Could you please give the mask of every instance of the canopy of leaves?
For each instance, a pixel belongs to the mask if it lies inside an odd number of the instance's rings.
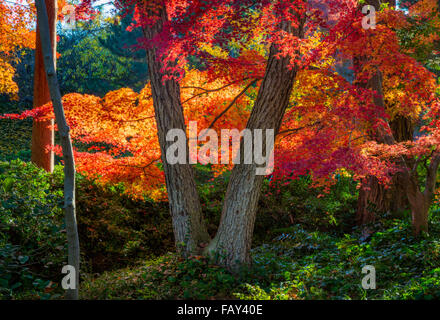
[[[22,49],[34,47],[35,33],[30,30],[31,21],[35,18],[29,6],[24,5],[26,2],[14,4],[4,0],[0,0],[0,94],[4,94],[16,96],[18,92],[18,87],[13,79],[15,72],[13,64],[20,60]]]

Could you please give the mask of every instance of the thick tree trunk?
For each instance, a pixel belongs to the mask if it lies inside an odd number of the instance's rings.
[[[256,174],[256,164],[243,164],[244,147],[242,138],[241,145],[241,161],[233,169],[225,198],[220,224],[217,234],[206,250],[211,255],[216,256],[221,264],[232,270],[236,270],[240,265],[251,263],[250,252],[258,202],[264,177]],[[273,129],[276,135],[279,129],[287,107],[297,72],[296,68],[288,70],[290,58],[276,58],[278,51],[274,45],[272,45],[264,79],[263,80],[249,120],[246,128],[252,130],[259,129]],[[300,35],[303,31],[286,25],[282,29]],[[266,139],[263,134],[263,150],[267,152],[265,144]]]
[[[158,131],[158,136],[161,149],[162,159],[165,175],[171,216],[173,224],[176,246],[185,255],[199,253],[204,245],[209,243],[210,239],[203,217],[200,201],[195,181],[193,169],[188,160],[185,164],[176,164],[172,165],[167,162],[166,156],[167,150],[173,143],[166,141],[167,133],[172,129],[181,129],[186,132],[185,122],[181,100],[179,83],[174,80],[163,80],[164,76],[161,71],[162,65],[158,58],[155,48],[147,48],[147,58],[156,119]],[[168,19],[166,11],[163,7],[159,20],[154,27],[144,29],[144,33],[147,39],[151,39],[162,30],[163,25]],[[188,140],[186,136],[186,147],[188,156]]]
[[[384,190],[385,198],[386,196],[387,201],[382,211],[385,212],[390,212],[394,214],[400,215],[401,213],[409,208],[409,202],[407,197],[405,193],[405,179],[401,173],[397,173],[393,178],[392,184],[389,188]],[[391,129],[396,142],[413,141],[414,137],[414,124],[411,118],[401,116],[396,116],[390,123]],[[406,159],[411,167],[410,159]]]
[[[66,291],[66,299],[78,299],[79,281],[80,251],[75,208],[75,167],[72,144],[68,127],[65,116],[54,63],[53,50],[51,46],[49,21],[44,0],[36,0],[37,15],[39,23],[41,45],[45,70],[49,89],[53,105],[56,122],[58,126],[63,154],[64,164],[64,175],[65,173],[64,183],[65,222],[68,246],[68,263],[75,268],[75,288]]]
[[[54,128],[53,130],[54,120],[35,121],[34,119],[33,123],[31,147],[31,159],[33,163],[49,172],[53,172],[54,166],[54,153],[51,148],[54,144]],[[39,21],[37,17],[37,28],[36,41],[34,79],[34,90],[33,107],[39,107],[51,101],[44,64],[40,38]],[[53,64],[56,65],[56,31],[57,9],[57,0],[45,0],[46,9],[48,14],[50,39],[52,47]]]

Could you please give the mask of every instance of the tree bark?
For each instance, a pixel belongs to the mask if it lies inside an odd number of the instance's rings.
[[[176,164],[172,165],[167,162],[166,155],[168,147],[174,143],[166,141],[167,132],[172,129],[180,129],[186,131],[186,127],[180,93],[180,85],[176,80],[170,79],[164,81],[165,74],[161,73],[162,64],[159,60],[156,48],[147,48],[147,56],[153,101],[158,132],[158,138],[160,144],[171,216],[173,224],[176,246],[184,256],[200,253],[203,246],[209,243],[210,239],[203,217],[199,196],[197,191],[193,169],[188,160],[185,164]],[[160,18],[152,28],[144,28],[144,36],[150,40],[161,31],[168,18],[166,10],[163,6],[160,12]],[[189,156],[188,139],[186,136],[186,144],[187,154]]]
[[[406,194],[410,203],[412,218],[412,222],[415,235],[419,235],[421,231],[428,232],[428,219],[429,209],[434,196],[437,178],[437,174],[440,163],[440,152],[436,151],[432,157],[429,167],[428,166],[424,192],[420,191],[419,182],[416,169],[412,172],[408,170],[406,171],[404,176],[406,184]]]
[[[417,174],[417,166],[414,165],[404,157],[401,158],[400,163],[403,167],[403,171],[396,175],[402,183],[402,190],[407,198],[411,209],[413,227],[415,235],[419,235],[421,231],[428,232],[428,213],[434,195],[437,178],[437,174],[440,163],[440,151],[434,150],[427,172],[424,192],[420,191],[419,180]],[[379,106],[385,107],[382,88],[382,73],[378,70],[368,82],[367,86],[378,93],[374,96],[374,103]],[[397,143],[393,133],[386,132],[385,128],[380,128],[374,133],[375,139],[378,143],[391,145]]]
[[[408,186],[408,192],[407,192],[411,207],[412,224],[413,226],[415,235],[419,235],[421,231],[428,232],[428,215],[430,204],[430,202],[419,189],[412,186]],[[410,181],[413,183],[415,181]]]
[[[37,15],[39,23],[41,46],[47,81],[54,110],[55,117],[60,137],[64,162],[64,189],[65,219],[68,248],[68,263],[75,268],[75,289],[70,289],[66,291],[66,299],[78,299],[79,281],[80,251],[75,208],[75,165],[72,144],[68,127],[65,116],[54,62],[53,51],[50,39],[50,28],[44,0],[36,0]]]
[[[359,191],[358,205],[356,219],[358,224],[362,225],[375,221],[375,212],[389,212],[395,215],[399,215],[405,210],[409,208],[409,203],[406,194],[406,188],[405,179],[402,175],[402,173],[397,173],[393,178],[390,186],[386,188],[374,177],[368,177],[366,182]],[[413,124],[411,120],[405,117],[400,116],[390,121],[390,126],[396,142],[413,141]]]
[[[247,265],[251,263],[250,252],[258,202],[264,177],[256,174],[256,164],[243,164],[244,145],[242,138],[240,149],[241,161],[233,169],[224,202],[220,224],[217,234],[206,250],[210,255],[217,256],[219,263],[235,271],[241,265]],[[277,58],[278,49],[272,44],[264,78],[246,127],[254,133],[254,129],[274,129],[275,137],[278,132],[287,107],[297,72],[297,68],[289,69],[290,57]],[[296,29],[283,22],[282,29],[298,36],[302,35],[302,25]],[[265,145],[266,138],[263,134],[263,151],[270,152]]]
[[[392,184],[387,188],[380,184],[377,178],[368,176],[366,181],[361,187],[359,194],[357,211],[356,216],[357,223],[361,225],[375,221],[375,212],[389,212],[397,214],[408,208],[409,204],[406,196],[404,179],[399,172],[393,178]],[[399,116],[389,122],[395,141],[399,142],[413,140],[413,124],[410,118]],[[376,97],[375,104],[386,107],[383,98],[381,79],[375,77],[382,77],[376,74],[365,86],[380,93],[380,97]],[[365,4],[374,6],[376,10],[380,9],[380,0],[367,0]],[[354,64],[361,64],[365,57],[357,57]],[[390,7],[396,7],[396,0],[388,1]],[[378,140],[380,138],[374,133],[372,139]]]
[[[33,121],[31,148],[31,161],[37,166],[49,172],[53,172],[54,166],[54,153],[52,149],[54,142],[54,120]],[[37,26],[34,75],[34,90],[33,107],[39,107],[51,101],[44,65],[42,49],[41,46],[39,24],[41,23],[37,17]],[[46,11],[48,15],[50,39],[52,47],[53,64],[56,65],[56,32],[57,10],[57,0],[45,0]]]
[[[356,220],[357,224],[361,225],[373,222],[375,221],[376,214],[374,213],[383,211],[386,206],[387,200],[387,193],[385,187],[381,185],[377,178],[373,176],[368,176],[362,184],[359,191],[358,206],[356,214]],[[382,74],[378,69],[366,83],[360,83],[359,85],[376,92],[373,99],[374,104],[385,109],[385,105],[383,93],[382,80]],[[370,139],[374,140],[379,143],[383,143],[392,144],[395,139],[384,132],[385,128],[380,128],[375,132],[369,132]],[[367,57],[357,57],[354,63],[361,67],[363,63],[366,61]]]

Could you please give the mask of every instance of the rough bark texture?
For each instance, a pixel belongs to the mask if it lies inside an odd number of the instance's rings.
[[[147,60],[148,64],[156,119],[158,130],[158,136],[161,149],[170,209],[173,224],[176,246],[184,255],[188,255],[198,253],[205,244],[209,243],[210,239],[203,217],[200,201],[195,181],[193,169],[189,163],[171,165],[167,163],[166,155],[166,151],[173,142],[166,142],[166,136],[170,129],[181,129],[186,132],[185,120],[180,95],[180,87],[178,82],[174,80],[169,80],[163,81],[164,74],[160,71],[162,66],[158,58],[155,48],[147,48]],[[144,28],[144,33],[147,39],[151,39],[162,30],[163,23],[167,21],[167,15],[165,9],[162,9],[160,19],[153,28]],[[186,141],[187,154],[188,156],[188,141]]]
[[[435,189],[437,178],[437,174],[440,163],[440,152],[437,151],[432,157],[428,170],[425,184],[425,188],[423,192],[420,189],[419,184],[419,180],[416,174],[417,170],[411,171],[406,171],[404,176],[406,185],[406,193],[411,207],[412,221],[415,235],[419,235],[421,231],[428,232],[428,215],[430,206],[434,196]]]
[[[221,264],[226,266],[233,271],[241,265],[250,263],[250,252],[258,202],[264,177],[256,175],[256,164],[247,165],[243,163],[244,148],[242,139],[240,155],[243,159],[233,169],[224,202],[219,229],[214,239],[207,248],[207,252],[216,256]],[[275,57],[278,52],[274,44],[271,48],[265,75],[249,120],[247,124],[247,129],[273,129],[277,133],[289,102],[290,95],[297,72],[296,68],[289,70],[289,58],[283,58],[279,59]],[[295,29],[290,26],[283,25],[283,30],[300,35],[302,30]],[[266,150],[265,143],[266,139],[263,134],[263,150]]]
[[[358,206],[356,217],[357,223],[361,225],[375,221],[375,212],[381,212],[386,205],[386,190],[383,185],[380,184],[377,178],[371,176],[366,178],[366,180],[359,191]],[[376,92],[373,103],[376,105],[385,108],[385,104],[383,96],[382,81],[382,74],[378,69],[373,76],[365,83],[359,84]],[[380,143],[393,144],[394,138],[385,132],[385,128],[379,128],[377,132],[369,132],[370,138]],[[366,58],[360,58],[354,63],[362,64],[362,60]]]
[[[408,199],[405,192],[405,180],[401,173],[397,173],[393,178],[392,184],[390,188],[384,191],[386,198],[386,202],[384,207],[382,211],[387,212],[387,211],[398,215],[409,208],[409,204]],[[412,141],[414,138],[414,125],[413,120],[407,117],[401,116],[397,116],[390,122],[390,126],[394,137],[397,142]],[[409,159],[406,159],[410,167],[412,165]]]
[[[64,189],[65,219],[68,248],[68,263],[75,268],[76,275],[75,279],[76,283],[75,289],[70,289],[66,291],[66,299],[78,299],[79,281],[80,251],[75,208],[75,167],[72,144],[68,127],[65,116],[54,63],[53,52],[50,40],[50,28],[44,0],[36,0],[37,15],[39,23],[41,45],[46,76],[51,98],[53,103],[54,113],[58,127],[63,154],[64,164]]]
[[[37,121],[34,120],[32,130],[31,153],[31,159],[33,163],[49,172],[53,172],[54,166],[54,153],[50,147],[54,145],[54,137],[53,120]],[[37,26],[34,75],[34,88],[33,107],[39,107],[51,101],[44,64],[40,38],[39,23],[37,18]],[[50,39],[52,47],[52,51],[54,59],[53,63],[56,65],[56,32],[57,10],[57,0],[45,0],[46,9],[48,14]]]

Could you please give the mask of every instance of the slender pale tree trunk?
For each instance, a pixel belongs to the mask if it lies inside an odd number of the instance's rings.
[[[256,164],[243,164],[244,144],[241,140],[240,164],[236,164],[232,172],[224,202],[220,224],[217,234],[206,250],[209,254],[218,256],[220,264],[227,266],[230,270],[235,270],[241,265],[251,264],[250,252],[258,202],[264,177],[256,174]],[[276,58],[278,51],[275,45],[272,45],[264,77],[246,128],[252,130],[257,129],[273,129],[276,136],[278,132],[287,107],[297,72],[297,68],[289,69],[290,57]],[[298,36],[302,35],[302,25],[297,30],[283,22],[282,29]],[[265,145],[266,139],[263,134],[263,150],[267,149]]]
[[[54,166],[54,153],[51,148],[54,144],[54,128],[53,130],[54,120],[34,121],[33,122],[31,148],[31,159],[33,163],[49,172],[53,172]],[[33,107],[39,107],[51,101],[51,99],[44,67],[43,55],[41,46],[39,24],[41,23],[37,17],[37,28],[34,73],[34,90]],[[57,0],[45,0],[45,4],[49,20],[49,31],[52,48],[53,64],[56,65],[56,32],[57,10]]]
[[[53,50],[51,46],[49,21],[44,0],[36,0],[37,15],[39,23],[39,31],[44,64],[49,90],[53,105],[55,117],[60,137],[64,162],[64,191],[65,219],[68,247],[68,263],[75,268],[75,289],[70,289],[66,291],[66,299],[78,299],[80,256],[80,252],[75,207],[75,167],[72,144],[68,127],[65,116],[54,63]]]
[[[172,129],[180,129],[186,131],[185,121],[181,101],[179,82],[172,79],[163,81],[165,74],[161,73],[162,64],[158,59],[156,48],[147,48],[147,58],[156,119],[158,131],[158,137],[161,149],[162,159],[165,174],[167,191],[175,238],[176,246],[184,256],[201,252],[203,246],[210,242],[210,238],[203,217],[200,201],[195,181],[193,169],[187,158],[186,164],[176,164],[172,165],[167,162],[166,156],[167,150],[173,142],[166,141],[167,133]],[[160,13],[160,18],[154,26],[149,28],[144,28],[145,37],[150,40],[161,31],[168,18],[164,6]],[[188,157],[188,137],[185,143]]]

